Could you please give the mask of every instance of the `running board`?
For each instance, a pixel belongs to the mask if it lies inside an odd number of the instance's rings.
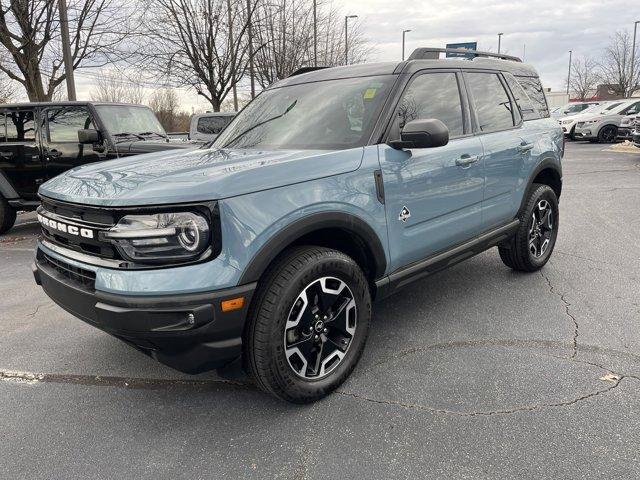
[[[417,262],[407,265],[376,281],[376,300],[392,295],[406,285],[420,279],[459,263],[488,249],[511,237],[521,225],[517,219],[503,226],[480,235],[471,240],[446,251],[438,253]]]

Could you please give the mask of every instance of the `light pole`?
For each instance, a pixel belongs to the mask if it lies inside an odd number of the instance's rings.
[[[406,60],[405,59],[405,37],[406,33],[408,33],[412,31],[413,30],[407,29],[409,30],[403,30],[402,35],[402,61]]]
[[[358,16],[356,15],[348,15],[346,16],[345,17],[345,65],[348,65],[348,20],[352,18],[358,18]]]
[[[501,37],[505,34],[503,33],[498,33],[498,53],[502,52],[501,51]]]
[[[73,65],[71,54],[69,31],[66,1],[64,0],[59,0],[58,4],[59,8],[61,32],[61,39],[63,54],[63,59],[65,67],[65,74],[67,89],[67,99],[71,101],[76,101],[76,92]]]
[[[567,89],[567,95],[569,95],[570,91],[571,68],[572,66],[572,50],[570,50],[569,53],[569,66],[568,70]]]
[[[634,70],[636,42],[637,28],[640,21],[635,21],[634,26],[634,31],[632,51],[631,64],[630,87],[629,97],[633,96],[634,80]]]
[[[314,48],[314,66],[317,67],[317,12],[317,0],[313,0],[313,26]]]

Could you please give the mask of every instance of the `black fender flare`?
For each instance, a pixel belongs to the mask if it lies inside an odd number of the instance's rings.
[[[239,284],[241,285],[258,281],[273,260],[288,246],[305,235],[315,231],[330,228],[338,228],[356,235],[369,247],[375,269],[374,274],[375,279],[382,277],[386,269],[386,256],[381,240],[370,225],[360,218],[352,214],[336,211],[314,213],[294,221],[269,239],[254,256],[243,271]]]
[[[527,201],[529,193],[533,184],[534,180],[538,175],[541,171],[548,169],[555,171],[558,175],[562,185],[562,169],[560,165],[557,161],[550,158],[546,158],[539,163],[533,170],[530,175],[528,179],[526,188],[524,190],[524,194],[519,208],[518,213],[520,213],[524,207]]]

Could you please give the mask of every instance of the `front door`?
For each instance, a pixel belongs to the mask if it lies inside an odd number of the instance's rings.
[[[35,200],[38,187],[46,178],[36,134],[36,123],[34,117],[35,113],[34,109],[16,108],[10,108],[0,112],[0,175],[4,176],[14,191],[22,198],[28,200]]]
[[[78,130],[85,129],[96,129],[87,106],[59,106],[46,109],[43,113],[44,156],[48,177],[52,178],[72,168],[88,163],[106,159],[103,145],[83,145],[78,142]]]
[[[380,160],[383,176],[392,270],[423,259],[437,252],[468,240],[478,234],[481,228],[480,208],[483,197],[484,178],[482,145],[479,139],[470,135],[470,125],[467,103],[460,93],[461,78],[457,72],[422,73],[412,79],[405,91],[395,113],[390,139],[398,138],[401,127],[411,120],[436,118],[444,122],[450,130],[450,140],[447,146],[433,148],[396,150],[386,145],[380,145]]]

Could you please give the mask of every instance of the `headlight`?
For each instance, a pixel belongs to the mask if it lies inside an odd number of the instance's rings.
[[[567,125],[573,123],[573,120],[569,119],[570,120],[563,120],[562,123],[563,125]]]
[[[594,124],[599,122],[599,120],[589,120],[584,122],[586,124]]]
[[[128,215],[124,217],[111,229],[101,234],[103,239],[116,245],[118,249],[127,259],[142,263],[173,263],[194,260],[204,254],[211,245],[211,232],[207,220],[201,215],[190,212],[178,212],[174,213],[163,213],[144,215]]]

